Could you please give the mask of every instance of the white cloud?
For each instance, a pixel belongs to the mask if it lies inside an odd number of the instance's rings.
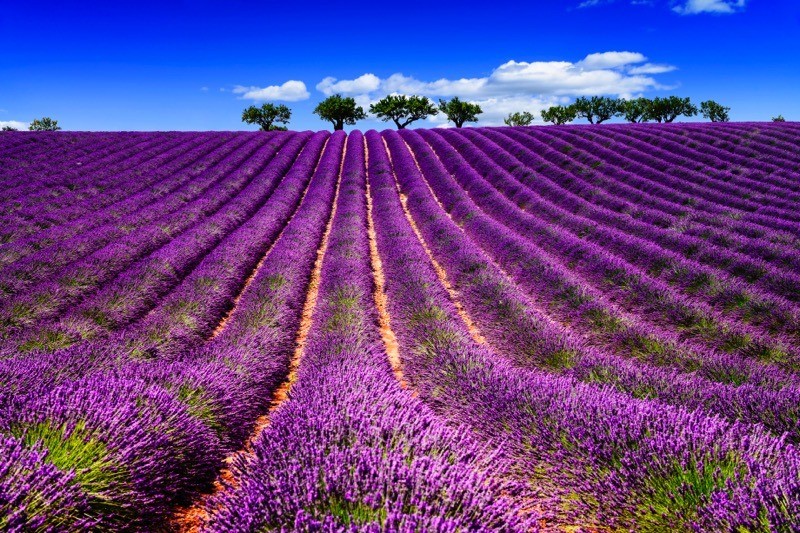
[[[587,55],[583,60],[576,64],[586,70],[596,70],[617,68],[632,64],[644,62],[647,58],[642,53],[628,52],[606,52],[602,53],[595,53]]]
[[[327,77],[315,86],[317,90],[328,96],[338,93],[355,94],[365,94],[376,90],[380,84],[380,79],[372,73],[367,73],[352,80],[344,80],[338,81],[333,77]]]
[[[709,13],[730,14],[744,9],[747,0],[685,0],[687,1],[673,7],[673,11],[685,15],[692,14]]]
[[[308,99],[310,95],[305,85],[302,81],[290,80],[280,85],[274,85],[261,88],[253,86],[248,87],[242,86],[235,86],[232,91],[235,94],[239,94],[241,99],[246,99],[259,101],[268,100],[298,101]]]
[[[661,64],[646,63],[646,64],[630,68],[627,72],[634,75],[645,74],[651,74],[649,75],[660,74],[670,72],[677,70],[677,67],[671,65]]]
[[[208,92],[209,90],[210,89],[206,86],[204,86],[199,89],[203,92]]]
[[[10,120],[12,121],[0,121],[0,129],[7,126],[22,131],[28,130],[29,123],[25,122]]]
[[[433,99],[457,96],[479,104],[483,109],[481,124],[500,124],[509,112],[527,110],[537,114],[542,109],[577,96],[602,95],[629,97],[639,95],[649,90],[666,88],[652,76],[675,70],[674,66],[649,63],[643,54],[629,51],[612,51],[590,54],[579,61],[509,61],[495,68],[488,76],[469,78],[422,80],[398,72],[382,79],[370,72],[352,80],[340,80],[328,76],[315,87],[326,96],[338,92],[354,97],[366,111],[370,104],[388,94],[415,94],[427,96]],[[435,124],[441,124],[444,119],[440,116],[430,119]]]

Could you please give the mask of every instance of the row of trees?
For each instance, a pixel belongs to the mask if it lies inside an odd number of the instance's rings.
[[[62,129],[58,126],[58,122],[48,117],[42,117],[44,118],[32,120],[28,128],[31,131],[57,131]],[[7,125],[2,127],[2,131],[18,131],[17,128]]]
[[[730,108],[711,100],[701,102],[699,110],[688,97],[684,98],[673,96],[652,98],[618,99],[600,96],[592,96],[591,98],[581,97],[571,104],[564,106],[554,106],[542,111],[542,119],[553,124],[564,124],[579,118],[584,118],[593,124],[598,124],[615,117],[621,117],[632,123],[652,121],[662,123],[670,123],[680,116],[695,116],[699,112],[707,119],[713,122],[728,122]]]
[[[713,122],[728,122],[730,109],[712,100],[702,102],[699,109],[687,98],[672,96],[649,99],[642,97],[628,100],[599,96],[579,97],[573,104],[553,106],[541,112],[543,121],[555,124],[565,124],[579,118],[584,118],[593,124],[599,124],[615,117],[622,117],[631,122],[672,122],[680,116],[693,116],[699,113]],[[438,106],[427,97],[415,95],[390,95],[369,106],[369,112],[386,122],[391,121],[401,130],[416,121],[442,113],[459,128],[468,122],[477,122],[482,110],[479,105],[463,101],[456,97],[449,101],[439,100]],[[366,119],[367,115],[362,107],[357,105],[353,98],[335,94],[320,102],[313,111],[322,119],[332,123],[334,130],[342,130],[345,125],[354,125],[357,121]],[[291,111],[287,106],[265,103],[261,107],[251,106],[244,110],[242,120],[247,123],[259,125],[263,131],[285,130],[291,116]],[[522,111],[509,114],[504,121],[508,126],[526,126],[531,124],[535,117],[531,112]]]
[[[442,113],[459,128],[468,122],[477,122],[482,110],[479,105],[463,101],[456,97],[448,101],[440,99],[438,106],[427,97],[414,95],[390,95],[369,106],[369,111],[385,122],[393,121],[398,129],[403,129],[414,122]],[[367,115],[362,107],[358,106],[354,98],[335,94],[320,102],[312,112],[323,120],[331,122],[335,130],[342,130],[345,125],[353,125],[359,120],[367,119]],[[262,131],[286,130],[286,126],[291,118],[291,111],[287,106],[266,103],[259,107],[251,106],[243,111],[242,118],[243,122],[258,125]]]
[[[631,123],[637,123],[651,121],[670,123],[680,116],[696,116],[699,110],[689,99],[674,96],[625,100],[594,96],[578,98],[573,104],[565,106],[553,106],[541,112],[543,120],[554,124],[564,124],[583,117],[593,124],[599,124],[614,117],[623,117]],[[369,106],[370,112],[386,122],[393,121],[398,129],[403,129],[415,121],[442,113],[459,128],[468,122],[477,122],[482,110],[479,105],[463,101],[456,97],[449,101],[440,100],[438,106],[425,96],[390,95]],[[354,99],[337,94],[327,98],[318,104],[314,111],[321,119],[331,122],[335,130],[342,130],[345,125],[351,125],[368,117],[362,107],[357,105]],[[259,107],[251,106],[243,111],[242,122],[258,125],[262,131],[285,131],[293,113],[286,105],[266,103]],[[700,103],[699,113],[712,122],[728,122],[730,108],[711,100]],[[536,118],[530,111],[510,113],[503,121],[507,126],[529,126]],[[28,130],[33,131],[61,131],[57,121],[48,117],[32,120]],[[784,116],[779,115],[771,119],[775,122],[785,122]],[[18,131],[12,126],[2,126],[1,131]]]

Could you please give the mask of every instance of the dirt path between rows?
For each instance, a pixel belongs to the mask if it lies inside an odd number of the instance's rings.
[[[297,373],[305,344],[313,321],[313,312],[316,304],[321,276],[321,270],[324,257],[336,212],[339,195],[342,173],[347,147],[345,142],[343,150],[333,203],[327,224],[319,247],[307,290],[301,317],[301,322],[295,338],[295,349],[289,365],[287,377],[273,393],[267,413],[257,417],[254,427],[243,448],[227,456],[210,493],[202,494],[191,507],[177,510],[171,522],[171,530],[183,533],[198,533],[210,518],[210,506],[221,494],[237,489],[239,482],[231,468],[237,459],[253,457],[253,446],[264,430],[269,426],[270,414],[276,410],[287,400],[292,386],[297,379]],[[248,283],[236,298],[237,302],[268,255],[269,251],[260,262],[251,276]],[[322,154],[312,174],[312,179],[322,158]],[[223,327],[226,319],[219,324]],[[228,315],[233,315],[234,307]],[[303,200],[308,189],[303,193]],[[322,153],[327,146],[327,141]]]
[[[402,388],[407,389],[408,385],[403,373],[402,361],[399,351],[399,344],[395,334],[391,327],[391,321],[388,309],[388,300],[384,290],[385,278],[377,246],[377,240],[373,216],[373,205],[369,180],[365,176],[366,188],[367,216],[371,266],[375,287],[373,296],[379,316],[380,333],[385,346],[390,366],[395,377]],[[369,169],[369,157],[368,148],[365,141],[364,145],[365,159],[365,170]],[[412,391],[412,395],[416,396],[416,391]]]
[[[464,323],[472,339],[477,343],[483,345],[487,344],[487,341],[460,301],[457,290],[448,279],[446,271],[444,269],[435,258],[432,252],[417,226],[410,211],[407,206],[408,197],[401,192],[400,186],[392,163],[392,173],[395,178],[395,185],[400,198],[403,211],[411,227],[429,258],[440,281],[446,290],[460,317]],[[392,162],[392,157],[386,140],[382,138],[388,158]],[[423,174],[413,152],[409,149],[411,156],[414,160],[421,175]],[[433,198],[438,204],[438,200],[434,194]],[[448,212],[439,204],[445,213]]]
[[[311,177],[305,187],[296,208],[281,229],[273,242],[264,253],[246,280],[238,293],[233,300],[231,307],[222,317],[210,336],[207,340],[210,341],[217,337],[225,328],[229,320],[236,310],[242,297],[245,293],[253,281],[269,255],[280,240],[284,232],[300,209],[313,181],[313,177],[316,172],[331,138],[328,137],[322,147],[319,158],[311,174]],[[302,153],[302,149],[298,156],[299,158]]]

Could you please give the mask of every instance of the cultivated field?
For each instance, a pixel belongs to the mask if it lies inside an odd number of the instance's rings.
[[[800,258],[800,126],[797,122],[480,128],[338,133],[1,133],[0,151],[0,530],[408,531],[800,531]]]

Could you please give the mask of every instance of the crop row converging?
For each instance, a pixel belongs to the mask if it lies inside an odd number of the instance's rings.
[[[0,461],[0,531],[130,530],[283,531],[522,531],[599,528],[645,531],[794,531],[800,528],[800,273],[800,127],[792,123],[730,123],[722,124],[614,124],[603,127],[485,128],[352,132],[11,134],[0,137]]]

